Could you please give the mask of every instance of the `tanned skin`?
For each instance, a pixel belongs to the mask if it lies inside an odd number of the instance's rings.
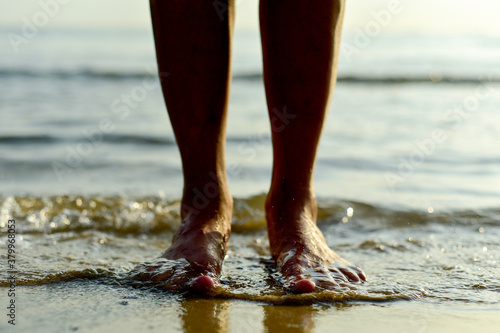
[[[266,200],[266,214],[271,254],[289,289],[300,294],[323,289],[335,290],[341,282],[357,282],[366,280],[363,272],[330,249],[316,224],[317,207],[313,186],[313,176],[318,144],[336,80],[336,71],[344,4],[344,0],[326,0],[314,2],[306,0],[260,0],[260,21],[267,103],[271,125],[274,157],[271,187]],[[138,268],[143,278],[162,282],[166,289],[210,291],[217,287],[231,231],[232,200],[227,183],[225,164],[225,133],[231,72],[231,49],[234,26],[234,1],[227,2],[227,8],[217,10],[212,1],[200,0],[150,0],[159,72],[168,74],[162,81],[163,93],[182,159],[184,182],[181,214],[182,224],[173,239],[172,246],[161,256],[169,262],[168,269],[153,266]]]

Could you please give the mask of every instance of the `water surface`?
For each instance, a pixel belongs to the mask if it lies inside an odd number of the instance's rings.
[[[154,51],[150,31],[48,31],[31,42],[19,56],[10,57],[8,45],[0,48],[0,96],[0,226],[4,238],[7,220],[15,218],[17,233],[18,332],[81,332],[149,330],[154,331],[228,331],[232,332],[331,331],[333,327],[350,331],[395,329],[410,332],[451,332],[475,329],[494,331],[500,309],[500,204],[500,157],[498,128],[500,97],[498,42],[493,37],[381,36],[357,57],[339,61],[339,80],[321,142],[316,173],[316,187],[320,205],[319,224],[331,248],[365,270],[369,282],[346,286],[338,291],[296,296],[286,291],[270,260],[263,205],[270,178],[272,161],[257,32],[237,31],[234,73],[228,128],[227,158],[231,191],[236,197],[232,236],[219,291],[205,298],[169,293],[129,280],[129,271],[137,264],[154,259],[166,249],[180,221],[178,213],[182,182],[179,156],[159,89],[151,89],[124,113],[120,98],[144,86],[144,79],[154,83]],[[1,304],[7,304],[7,271],[0,271]],[[104,118],[112,127],[104,132],[100,125]],[[1,330],[12,328],[2,321]]]

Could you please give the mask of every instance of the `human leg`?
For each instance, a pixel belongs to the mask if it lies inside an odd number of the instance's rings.
[[[232,199],[227,186],[225,164],[225,130],[230,79],[231,42],[234,23],[234,4],[229,0],[227,12],[219,13],[210,1],[198,0],[194,1],[174,0],[167,1],[151,0],[151,10],[159,72],[169,74],[162,79],[163,94],[182,159],[184,186],[181,209],[182,224],[173,238],[171,246],[161,257],[168,259],[168,265],[138,267],[141,277],[162,282],[166,289],[182,289],[187,288],[209,290],[217,285],[228,243],[232,211]]]
[[[305,0],[260,0],[260,16],[266,93],[271,122],[274,159],[271,189],[266,200],[266,213],[271,251],[278,268],[287,280],[291,288],[299,292],[311,292],[317,287],[334,289],[340,281],[356,281],[365,280],[364,272],[340,257],[328,247],[323,235],[316,225],[317,209],[313,186],[313,174],[318,144],[335,82],[341,28],[344,6],[343,0],[327,0],[315,3]]]

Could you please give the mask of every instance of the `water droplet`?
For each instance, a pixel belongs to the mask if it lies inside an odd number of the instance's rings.
[[[348,207],[350,208],[347,208],[347,215],[348,217],[352,217],[353,215],[354,209],[352,207]]]

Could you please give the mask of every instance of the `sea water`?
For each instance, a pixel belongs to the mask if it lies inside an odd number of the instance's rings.
[[[210,300],[189,299],[144,288],[128,280],[128,272],[139,263],[153,259],[168,247],[172,235],[178,226],[182,176],[180,160],[156,76],[153,39],[150,31],[49,31],[37,36],[19,55],[11,57],[8,43],[0,47],[0,226],[4,238],[8,219],[16,220],[16,255],[18,295],[23,301],[19,314],[26,330],[53,326],[69,332],[78,329],[116,329],[125,318],[143,317],[144,310],[151,314],[148,326],[188,331],[197,320],[216,330],[231,324],[231,331],[253,331],[288,324],[303,328],[324,327],[335,311],[355,306],[354,317],[368,310],[368,317],[377,320],[377,311],[394,303],[409,305],[398,309],[409,316],[407,331],[420,331],[435,319],[430,310],[414,318],[414,309],[453,309],[451,319],[466,310],[499,311],[500,295],[500,205],[500,138],[498,128],[500,121],[500,49],[497,38],[480,36],[465,37],[392,35],[379,37],[358,55],[340,54],[339,78],[320,146],[314,183],[319,201],[319,224],[329,245],[343,257],[363,268],[369,282],[345,287],[337,293],[323,292],[299,296],[287,293],[270,260],[263,205],[271,176],[272,152],[262,76],[259,40],[257,31],[237,31],[236,38],[227,145],[228,176],[235,203],[233,230],[220,288]],[[8,272],[1,269],[2,304],[7,304]],[[249,324],[237,316],[247,313],[258,319]],[[301,308],[279,306],[303,304]],[[220,319],[231,317],[233,324]],[[344,44],[353,38],[345,35]]]

